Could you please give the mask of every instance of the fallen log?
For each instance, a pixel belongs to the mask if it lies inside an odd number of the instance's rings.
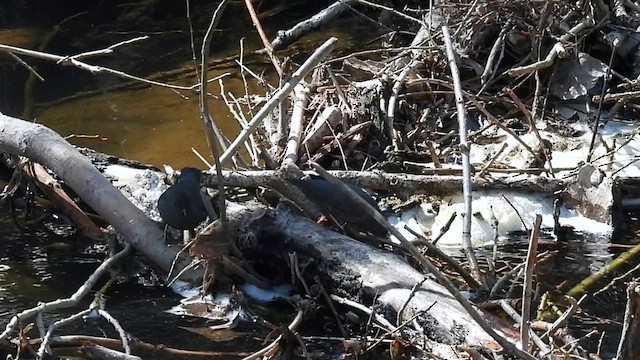
[[[305,276],[319,276],[324,286],[331,292],[354,299],[363,298],[365,302],[374,299],[393,313],[398,313],[404,308],[399,319],[404,322],[423,312],[417,319],[428,339],[430,346],[450,349],[450,345],[469,345],[497,347],[495,341],[470,318],[465,310],[445,288],[437,283],[428,275],[423,274],[411,267],[400,255],[384,251],[356,241],[349,237],[283,210],[272,210],[261,212],[262,216],[248,215],[244,209],[245,215],[239,216],[240,212],[235,211],[234,224],[243,232],[253,234],[257,240],[257,254],[264,258],[281,258],[284,265],[289,253],[295,252],[299,258],[313,259],[313,266],[307,267]],[[412,294],[412,288],[423,281],[417,292]]]
[[[427,193],[433,195],[448,194],[459,191],[462,185],[462,177],[449,175],[419,175],[400,173],[392,173],[373,171],[359,171],[337,170],[329,172],[334,176],[358,186],[372,190],[381,191],[389,191],[401,194]],[[472,180],[474,189],[515,190],[551,194],[565,188],[566,184],[563,180],[539,177],[515,178],[499,178],[487,179],[477,178]],[[260,171],[223,171],[223,178],[226,186],[249,187],[267,186],[269,181],[276,173],[272,170],[264,170]],[[217,184],[215,175],[203,174],[202,181],[205,186],[215,188]],[[315,172],[304,172],[308,174],[315,174]]]
[[[145,213],[136,207],[98,171],[86,157],[54,131],[44,126],[0,114],[0,152],[27,157],[51,170],[81,197],[80,198],[99,214],[155,265],[167,273],[178,251],[164,245],[164,234],[157,224],[150,219]],[[200,272],[185,272],[182,278],[186,281],[197,281],[202,277]],[[190,259],[184,254],[176,263],[176,269],[182,269],[190,263]]]

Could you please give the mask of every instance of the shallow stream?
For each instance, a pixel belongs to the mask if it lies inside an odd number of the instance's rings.
[[[46,124],[75,144],[118,156],[137,160],[158,166],[168,164],[178,169],[185,166],[205,167],[191,152],[192,147],[204,155],[208,153],[197,110],[197,95],[186,92],[178,93],[165,88],[140,86],[122,88],[124,81],[109,75],[95,75],[49,63],[27,59],[47,80],[43,83],[35,80],[32,88],[24,90],[28,72],[9,58],[0,56],[0,112]],[[39,9],[36,17],[22,16],[23,20],[0,27],[0,42],[66,55],[102,48],[137,36],[148,35],[151,39],[122,47],[116,54],[89,61],[143,76],[180,69],[188,72],[193,66],[183,2],[159,5],[150,0],[147,11],[124,1],[102,2],[95,9],[82,2],[67,1],[71,10],[65,12],[63,4],[46,16],[48,9]],[[43,301],[68,297],[104,259],[104,248],[76,235],[60,235],[46,225],[26,224],[19,230],[6,209],[0,212],[0,326],[4,326],[12,314]],[[130,282],[115,286],[109,293],[108,306],[112,315],[121,320],[125,329],[144,341],[183,348],[222,351],[250,351],[261,345],[251,329],[240,331],[216,342],[193,334],[183,328],[203,326],[203,321],[177,317],[162,312],[175,304],[180,298],[165,288]],[[578,234],[549,261],[539,267],[539,280],[544,291],[566,282],[562,289],[600,268],[623,249],[611,247],[608,238]],[[586,321],[574,324],[584,333],[593,328],[606,332],[603,354],[611,355],[617,343],[625,298],[619,287],[592,301],[588,307],[589,315],[578,317]],[[259,48],[259,41],[240,1],[231,4],[214,40],[212,58],[237,54],[241,37],[247,51]],[[307,47],[294,60],[304,59],[314,44],[335,34],[340,40],[341,51],[374,39],[378,30],[367,21],[347,17],[337,22],[335,27],[304,38],[300,43]],[[275,15],[264,19],[263,24],[271,35],[324,5],[323,1],[307,1],[308,6],[262,9]],[[209,71],[209,78],[230,72],[224,80],[225,90],[239,97],[245,95],[245,86],[234,62]],[[240,129],[222,101],[212,98],[210,104],[217,123],[228,136],[233,137]],[[526,247],[523,241],[515,238],[500,247],[499,259],[510,266],[523,261]],[[192,11],[196,37],[201,37],[211,14],[211,5],[196,1]],[[112,331],[108,325],[87,323],[67,330],[99,336]],[[270,64],[251,56],[248,60],[253,70],[271,76]],[[195,83],[195,75],[181,77],[166,77],[166,81],[182,85]],[[248,79],[249,94],[265,93],[255,80]],[[586,344],[594,351],[600,335],[596,333]],[[209,91],[217,96],[221,90],[214,82]],[[613,321],[604,325],[595,320],[595,315]],[[625,237],[634,237],[635,226],[631,226]],[[85,308],[92,299],[85,299],[79,307]],[[51,30],[67,18],[60,30]]]

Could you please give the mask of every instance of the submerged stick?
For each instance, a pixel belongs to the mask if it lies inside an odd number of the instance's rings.
[[[531,305],[533,272],[536,261],[536,255],[541,228],[542,217],[540,214],[536,214],[533,228],[531,232],[528,251],[526,261],[525,273],[523,291],[523,295],[521,315],[521,324],[520,328],[521,332],[521,340],[523,348],[528,351],[530,349],[529,340],[530,336],[529,331],[530,325],[529,325]]]
[[[583,280],[568,291],[566,295],[577,298],[588,291],[592,287],[596,285],[598,281],[599,281],[618,270],[622,266],[628,264],[632,259],[640,253],[640,244],[618,256],[615,260],[604,266],[599,270]]]

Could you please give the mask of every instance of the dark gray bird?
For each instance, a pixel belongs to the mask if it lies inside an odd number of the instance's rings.
[[[160,197],[158,201],[158,209],[163,221],[173,228],[184,230],[192,230],[205,220],[208,215],[200,194],[200,183],[201,171],[194,168],[187,167],[182,169],[177,182],[166,190]]]
[[[379,236],[385,236],[387,232],[385,228],[363,210],[333,185],[324,179],[315,177],[312,177],[301,180],[287,180],[297,187],[312,201],[316,204],[325,215],[331,215],[341,225],[348,224],[353,226],[356,230],[373,234]],[[345,181],[346,184],[379,212],[381,212],[376,202],[371,195],[361,188]]]

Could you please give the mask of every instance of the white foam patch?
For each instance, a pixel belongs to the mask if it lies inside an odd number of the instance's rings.
[[[291,286],[287,284],[278,285],[270,289],[262,289],[252,284],[245,284],[241,286],[241,288],[245,294],[255,300],[262,302],[268,302],[273,300],[279,297],[289,296],[293,290]]]
[[[113,184],[124,194],[127,199],[144,212],[152,219],[156,221],[161,221],[159,213],[157,209],[157,202],[159,197],[168,187],[161,178],[160,174],[154,171],[143,169],[133,169],[118,165],[110,165],[105,169],[104,173],[110,176],[114,179]]]
[[[194,287],[187,282],[179,280],[175,280],[170,286],[171,290],[175,293],[185,298],[189,298],[194,297],[199,295],[200,293],[199,289]]]
[[[417,237],[412,232],[420,234],[424,236],[430,233],[430,226],[436,214],[431,204],[426,203],[422,203],[417,206],[402,212],[400,216],[396,215],[389,216],[387,220],[409,241],[414,241]],[[390,235],[390,240],[396,244],[400,244],[400,242],[394,235]],[[405,228],[409,228],[411,231],[410,231]]]
[[[640,156],[640,138],[637,126],[619,121],[609,121],[598,129],[598,135],[591,160],[593,164],[608,174],[614,174],[618,177],[640,177]],[[542,123],[538,124],[540,136],[552,143],[552,166],[557,169],[564,168],[574,168],[587,161],[592,134],[591,127],[584,123],[574,122],[569,125],[572,129],[582,132],[582,135],[574,137],[562,136],[548,130],[542,130],[548,128]],[[479,166],[485,163],[496,154],[504,143],[507,147],[497,159],[497,164],[501,163],[515,169],[525,168],[532,161],[533,156],[517,139],[500,129],[494,128],[484,131],[487,136],[504,140],[484,145],[472,145],[470,156],[472,164]],[[535,150],[539,143],[538,138],[532,133],[527,133],[519,136],[522,140]],[[570,172],[564,169],[557,174],[562,176]],[[492,176],[510,176],[510,174],[502,174],[496,173]]]
[[[511,231],[525,231],[524,222],[529,229],[533,226],[536,214],[542,214],[542,228],[553,228],[554,224],[553,215],[553,197],[536,194],[528,194],[513,192],[489,191],[475,191],[473,197],[472,210],[473,214],[471,232],[471,238],[473,246],[482,246],[493,243],[494,237],[494,230],[492,226],[492,213],[498,221],[498,237],[504,239]],[[447,231],[443,234],[438,243],[439,246],[462,246],[462,236],[464,205],[462,195],[445,199],[445,204],[441,205],[438,213],[434,218],[424,217],[417,217],[414,209],[407,211],[401,216],[390,217],[390,222],[397,228],[410,240],[416,237],[403,229],[405,223],[415,231],[424,234],[431,233],[430,240],[434,239],[440,235],[441,230],[455,211],[457,215]],[[591,233],[608,233],[612,231],[611,226],[584,217],[574,210],[562,208],[560,214],[560,225],[570,225],[577,231]],[[513,207],[504,199],[503,195],[510,201]],[[393,236],[392,240],[397,241]]]
[[[579,214],[579,212],[573,209],[569,209],[562,207],[559,220],[562,225],[568,225],[573,227],[577,231],[588,233],[597,234],[610,234],[613,230],[612,226],[595,220],[593,220]]]
[[[471,232],[471,240],[474,245],[479,246],[492,242],[494,238],[494,231],[491,224],[492,220],[492,213],[498,220],[498,236],[504,236],[513,231],[525,230],[520,216],[529,228],[534,220],[536,214],[551,214],[553,209],[552,200],[548,200],[540,195],[525,196],[517,193],[483,192],[478,191],[474,193],[472,209],[473,214]],[[441,205],[440,210],[431,227],[433,240],[439,236],[442,229],[454,212],[458,214],[447,232],[442,235],[438,244],[444,246],[459,246],[462,242],[462,236],[464,205],[462,195],[449,199],[449,205]],[[502,196],[503,194],[513,205],[513,209]],[[554,226],[552,222],[544,225]]]

